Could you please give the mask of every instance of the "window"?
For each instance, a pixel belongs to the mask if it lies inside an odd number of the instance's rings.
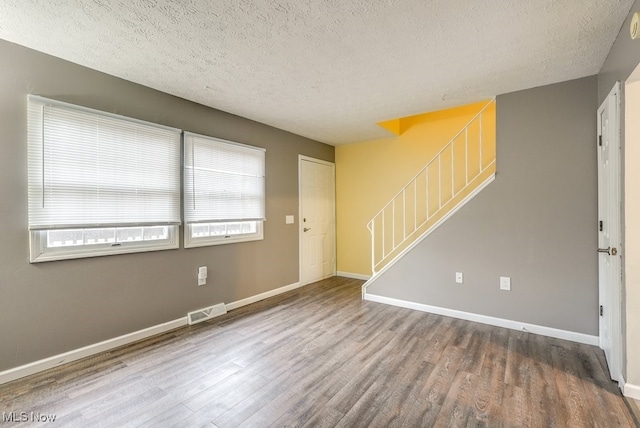
[[[30,245],[32,262],[176,248],[180,215],[180,130],[161,126],[35,96],[28,96],[28,172]]]
[[[263,149],[190,133],[184,133],[184,187],[185,247],[193,247],[263,239],[263,222],[265,218],[265,153]]]

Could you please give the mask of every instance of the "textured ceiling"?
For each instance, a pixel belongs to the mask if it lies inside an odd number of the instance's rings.
[[[333,145],[389,136],[376,122],[454,106],[517,90],[597,74],[634,0],[502,0],[484,1],[462,0],[181,0],[0,0],[0,38],[175,95]]]

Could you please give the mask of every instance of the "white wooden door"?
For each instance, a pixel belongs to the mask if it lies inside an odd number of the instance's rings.
[[[335,275],[336,256],[335,245],[335,168],[334,164],[300,156],[299,164],[300,212],[300,264],[301,268],[300,279],[301,284],[306,284]]]
[[[619,100],[620,86],[618,82],[598,110],[598,213],[599,217],[598,228],[599,297],[600,303],[600,347],[604,350],[612,380],[620,381],[621,372],[622,339],[621,332],[621,301],[620,226],[620,203],[621,199],[620,180]]]

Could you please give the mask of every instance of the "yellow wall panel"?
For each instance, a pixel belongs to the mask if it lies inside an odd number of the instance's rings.
[[[335,151],[336,175],[337,245],[337,271],[367,275],[371,274],[371,237],[366,224],[418,173],[418,180],[406,188],[407,213],[403,218],[398,215],[394,218],[393,205],[399,213],[403,198],[401,194],[384,210],[386,217],[375,222],[374,227],[380,232],[383,222],[385,226],[385,242],[376,244],[375,251],[378,258],[384,246],[385,253],[389,253],[405,234],[413,232],[415,224],[419,224],[439,209],[441,195],[444,201],[450,198],[453,192],[457,192],[480,171],[480,157],[478,153],[480,125],[474,123],[467,136],[464,132],[456,138],[455,146],[444,151],[441,160],[426,171],[420,172],[423,167],[457,135],[488,102],[484,101],[455,108],[398,119],[400,135],[394,137],[338,146]],[[495,159],[495,103],[483,113],[482,135],[483,145],[482,162],[486,165]],[[443,180],[442,195],[437,191],[437,179]],[[470,155],[465,162],[466,145]],[[395,237],[391,230],[391,224],[395,224]],[[456,173],[452,178],[452,162]],[[424,195],[428,187],[430,196]],[[464,164],[468,162],[466,175]]]

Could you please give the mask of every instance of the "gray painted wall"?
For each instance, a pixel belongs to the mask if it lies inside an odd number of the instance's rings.
[[[368,293],[414,302],[592,335],[598,335],[597,233],[595,227],[597,220],[596,112],[597,106],[597,78],[593,76],[576,80],[503,95],[497,97],[497,179],[370,286]],[[512,291],[499,291],[499,276],[509,276],[512,280]],[[464,272],[464,284],[455,284],[455,271]]]
[[[298,153],[334,162],[334,148],[261,124],[212,109],[0,40],[0,257],[0,371],[185,316],[188,311],[219,302],[230,302],[298,282],[298,200],[297,171]],[[187,130],[266,148],[266,221],[263,241],[202,248],[184,249],[35,264],[29,264],[27,221],[26,99],[30,93]],[[196,287],[197,266],[209,266],[209,285]],[[296,214],[296,225],[285,225],[285,214]]]

